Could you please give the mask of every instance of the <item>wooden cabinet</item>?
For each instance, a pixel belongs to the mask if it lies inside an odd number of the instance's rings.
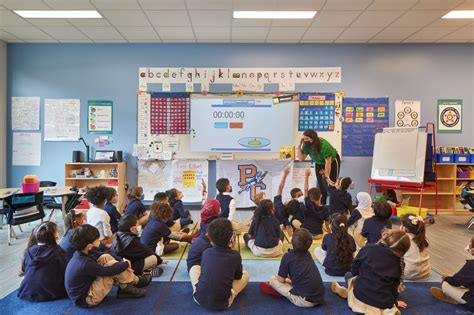
[[[117,209],[121,212],[125,209],[127,200],[125,188],[126,180],[126,163],[122,162],[123,163],[65,163],[64,182],[65,186],[74,186],[80,188],[88,186],[91,187],[102,185],[112,187],[116,189],[118,193],[118,202]]]

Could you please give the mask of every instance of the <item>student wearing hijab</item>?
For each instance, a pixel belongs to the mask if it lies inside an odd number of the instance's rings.
[[[215,219],[219,217],[221,211],[221,207],[220,202],[216,199],[210,199],[205,202],[201,210],[201,219],[199,236],[203,235],[206,233],[207,225]]]
[[[370,194],[363,192],[359,192],[356,197],[358,205],[352,212],[350,217],[348,221],[349,230],[349,234],[353,236],[356,243],[359,248],[365,245],[366,240],[361,234],[362,228],[364,224],[365,220],[373,216],[374,212],[372,206],[372,200]]]

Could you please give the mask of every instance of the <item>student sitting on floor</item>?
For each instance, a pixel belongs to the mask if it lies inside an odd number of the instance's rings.
[[[206,201],[201,210],[201,219],[199,231],[199,236],[206,234],[207,228],[207,227],[211,222],[219,217],[221,209],[219,201],[216,199],[211,199]]]
[[[306,228],[310,232],[314,239],[321,239],[323,234],[323,224],[324,222],[327,231],[329,231],[329,211],[326,206],[321,206],[321,199],[322,195],[319,188],[312,188],[308,190],[308,180],[312,170],[306,170],[305,175],[305,184],[304,188],[305,202],[305,207],[304,222],[302,223],[297,220],[293,220],[293,226],[297,229],[301,227]]]
[[[373,216],[374,212],[372,208],[372,201],[371,197],[368,193],[364,192],[359,192],[356,196],[357,204],[356,208],[352,211],[351,215],[348,221],[349,230],[349,234],[353,236],[356,243],[359,248],[364,246],[367,240],[366,238],[361,235],[362,230],[365,220]]]
[[[351,270],[351,266],[356,249],[356,245],[353,237],[348,234],[347,229],[347,219],[345,215],[339,213],[335,213],[330,218],[330,227],[331,233],[324,236],[321,247],[317,247],[314,253],[317,259],[325,268],[325,273],[332,276],[343,276]]]
[[[108,254],[99,255],[93,250],[100,245],[100,234],[96,228],[88,224],[84,224],[76,228],[72,236],[71,242],[76,251],[73,257],[67,265],[65,275],[65,285],[68,296],[77,306],[86,308],[95,306],[102,302],[111,290],[114,284],[118,285],[117,298],[137,298],[142,297],[146,294],[146,290],[141,288],[149,284],[151,280],[151,275],[136,276],[131,268],[130,262],[126,260],[118,262],[115,258]]]
[[[131,214],[137,217],[139,221],[139,225],[144,226],[148,223],[149,212],[146,209],[142,202],[144,197],[143,188],[139,186],[129,188],[128,192],[127,197],[129,201],[123,214]]]
[[[58,229],[56,224],[52,222],[44,222],[34,229],[31,234],[24,256],[21,268],[23,279],[17,293],[19,298],[35,302],[54,300],[63,298],[67,296],[64,285],[64,274],[67,263],[65,253],[61,247],[57,245],[56,241],[59,235]]]
[[[280,224],[274,215],[274,207],[271,200],[265,199],[260,202],[254,213],[254,217],[250,225],[249,231],[243,237],[246,244],[255,256],[266,257],[274,257],[282,255],[283,242],[284,236],[280,226]]]
[[[116,204],[118,199],[117,191],[113,188],[108,186],[108,190],[107,201],[104,207],[105,212],[106,211],[110,218],[110,222],[112,233],[116,233],[118,230],[118,223],[121,217],[120,213],[117,209],[114,204]]]
[[[406,280],[428,280],[431,276],[430,256],[427,249],[428,245],[425,234],[425,224],[420,216],[410,214],[401,216],[400,221],[401,224],[400,229],[408,234],[411,241],[411,245],[410,248],[404,257],[405,266],[404,275]]]
[[[202,255],[201,266],[195,264],[190,270],[190,275],[194,300],[200,305],[208,309],[215,310],[223,310],[229,308],[237,296],[246,286],[249,280],[249,274],[243,270],[241,257],[239,253],[232,249],[235,242],[235,235],[230,221],[224,218],[218,218],[212,222],[208,227],[207,232],[212,244],[211,248],[205,250]]]
[[[163,203],[169,204],[169,197],[167,193],[165,192],[159,192],[154,195],[154,202]]]
[[[189,225],[194,223],[188,210],[184,210],[182,199],[183,197],[183,193],[177,189],[174,188],[167,191],[169,199],[169,203],[171,207],[172,207],[174,211],[172,216],[172,220],[174,220],[175,224],[179,224],[179,229],[182,229]]]
[[[392,224],[390,219],[392,212],[390,205],[385,201],[378,201],[374,203],[374,216],[365,220],[362,230],[361,235],[367,239],[367,243],[371,244],[376,243],[380,240],[383,228],[392,229]]]
[[[189,274],[192,267],[196,265],[201,266],[202,255],[204,251],[212,246],[209,237],[207,233],[207,229],[208,225],[205,225],[206,231],[201,227],[200,233],[197,238],[193,240],[190,246],[187,261],[187,269]],[[209,226],[214,220],[208,222]],[[219,217],[215,217],[216,219]],[[219,210],[220,213],[220,207]]]
[[[231,196],[232,188],[230,181],[226,178],[219,178],[216,183],[216,187],[218,191],[216,198],[219,202],[221,206],[221,212],[220,217],[227,218],[232,222],[233,227],[237,234],[240,234],[242,228],[240,223],[237,218],[236,203],[235,199]]]
[[[398,307],[404,308],[408,305],[402,301],[397,301],[399,293],[405,288],[402,283],[404,267],[403,257],[410,247],[410,240],[408,236],[405,232],[398,230],[384,230],[382,237],[377,244],[368,244],[362,248],[356,257],[352,265],[352,272],[345,275],[348,288],[342,287],[335,281],[331,283],[331,290],[342,298],[348,299],[348,304],[352,311],[357,313],[374,314],[400,314]]]
[[[293,249],[286,253],[282,258],[277,276],[273,276],[269,283],[261,283],[260,287],[263,293],[278,296],[284,296],[293,304],[300,307],[313,307],[324,303],[324,287],[322,281],[321,276],[311,255],[308,250],[312,244],[312,237],[308,230],[302,228],[295,231],[292,238],[292,243]]]
[[[145,245],[149,247],[152,251],[158,255],[167,254],[176,251],[179,247],[179,243],[170,243],[170,239],[186,242],[190,242],[193,236],[180,232],[172,232],[166,224],[171,218],[174,210],[167,204],[154,202],[151,206],[150,220],[143,230],[141,237],[141,242]],[[161,245],[158,247],[158,242]]]
[[[69,211],[64,221],[65,233],[59,244],[59,245],[65,251],[67,263],[72,257],[75,251],[71,244],[71,237],[74,229],[81,225],[85,223],[85,218],[83,213],[73,209]]]
[[[453,276],[442,276],[441,282],[442,284],[442,288],[432,287],[430,290],[431,294],[437,299],[447,303],[464,305],[470,312],[474,312],[474,259],[466,260],[466,264]],[[470,243],[466,249],[474,257],[474,236],[473,236]]]
[[[104,208],[108,194],[108,188],[104,186],[92,187],[87,194],[87,199],[91,204],[91,208],[87,212],[87,223],[97,228],[100,234],[100,241],[105,244],[111,244],[113,234],[111,229],[110,222],[110,218]]]
[[[163,269],[156,266],[163,263],[162,259],[158,256],[151,249],[140,242],[140,238],[137,234],[138,230],[138,219],[133,215],[124,215],[119,222],[118,231],[113,240],[112,247],[116,255],[125,258],[130,261],[135,274],[140,275],[144,273],[153,273],[151,274],[158,277],[163,273]]]
[[[332,183],[329,178],[325,179],[328,181],[328,192],[330,199],[330,204],[329,206],[330,214],[339,213],[346,215],[350,214],[352,211],[352,198],[351,194],[347,192],[352,182],[351,178],[347,177],[343,177],[338,179],[336,183]]]

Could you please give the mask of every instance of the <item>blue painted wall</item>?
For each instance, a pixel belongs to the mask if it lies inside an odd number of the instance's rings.
[[[8,117],[10,117],[11,96],[41,96],[41,126],[43,126],[44,98],[81,98],[81,133],[91,144],[94,136],[86,133],[86,108],[88,99],[105,99],[114,101],[114,143],[106,148],[124,151],[130,155],[136,139],[136,92],[138,85],[138,67],[185,66],[206,67],[287,67],[342,66],[343,80],[342,84],[297,85],[299,91],[333,91],[344,90],[347,96],[362,97],[375,97],[386,96],[390,98],[391,123],[393,126],[394,99],[399,98],[422,100],[422,121],[436,121],[436,102],[438,98],[460,98],[464,100],[463,113],[463,134],[439,134],[438,144],[474,146],[474,128],[471,121],[474,116],[474,45],[470,44],[348,45],[239,44],[235,45],[225,44],[103,44],[99,45],[77,44],[8,44]],[[72,150],[85,150],[80,142],[42,142],[42,165],[38,167],[20,167],[11,165],[12,137],[11,122],[8,118],[8,186],[18,186],[25,174],[36,174],[42,179],[63,182],[63,163],[71,161]],[[356,191],[367,190],[367,180],[370,174],[371,158],[352,157],[343,159],[342,174],[356,180]],[[136,183],[136,161],[130,157],[127,169],[128,182]]]

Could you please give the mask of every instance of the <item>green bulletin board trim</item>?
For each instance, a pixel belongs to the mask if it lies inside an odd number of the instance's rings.
[[[87,126],[88,134],[112,134],[113,132],[113,101],[107,100],[89,100],[88,103],[87,116],[88,114],[87,121]],[[110,106],[111,114],[111,129],[109,130],[103,130],[99,131],[93,130],[90,129],[90,107],[97,107],[100,106]]]
[[[437,132],[440,133],[462,133],[462,120],[463,116],[462,112],[463,106],[463,100],[461,99],[438,99],[437,104]],[[440,119],[440,105],[458,105],[461,107],[460,116],[461,121],[460,124],[460,130],[441,130],[439,129]]]

